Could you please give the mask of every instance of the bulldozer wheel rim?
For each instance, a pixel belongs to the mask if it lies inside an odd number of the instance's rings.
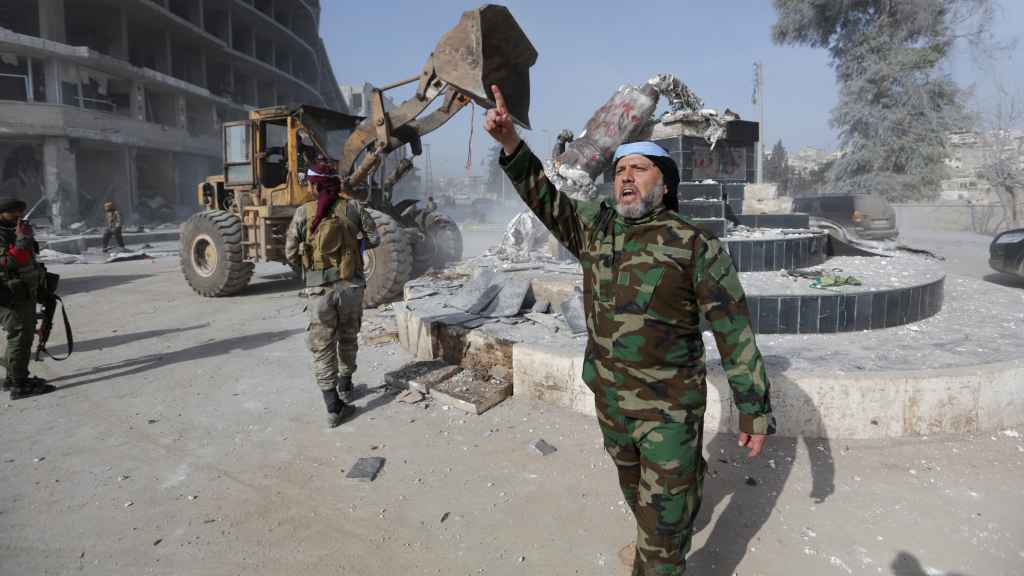
[[[216,271],[219,259],[214,242],[210,236],[206,234],[201,234],[196,236],[192,243],[191,252],[194,270],[202,277],[211,277]]]
[[[367,278],[371,277],[375,270],[376,264],[376,258],[372,250],[365,250],[363,253],[363,268],[364,276]]]

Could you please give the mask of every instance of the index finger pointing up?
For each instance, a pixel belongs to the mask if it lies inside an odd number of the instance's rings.
[[[506,103],[504,98],[499,88],[496,84],[492,84],[491,87],[495,102],[498,113],[502,115],[507,115],[508,111]]]

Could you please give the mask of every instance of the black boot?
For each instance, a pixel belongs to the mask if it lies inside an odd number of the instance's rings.
[[[14,387],[13,381],[8,375],[0,385],[0,391],[11,391]],[[31,375],[25,378],[25,383],[34,385],[39,384],[46,384],[46,380],[42,378]]]
[[[351,404],[355,399],[354,387],[351,376],[339,376],[338,378],[337,389],[340,399],[347,404]]]
[[[29,397],[46,394],[55,391],[57,387],[47,384],[42,378],[34,377],[30,377],[23,380],[11,382],[10,393],[10,400],[17,400]]]
[[[353,405],[344,403],[339,397],[336,389],[322,390],[323,396],[327,410],[327,423],[329,428],[334,428],[338,426],[345,420],[354,414],[356,410]]]

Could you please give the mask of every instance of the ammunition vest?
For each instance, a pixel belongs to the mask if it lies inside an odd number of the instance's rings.
[[[337,200],[332,208],[319,223],[315,231],[311,228],[316,215],[317,204],[313,201],[305,206],[307,219],[306,242],[309,256],[308,269],[315,273],[308,276],[322,278],[325,283],[337,280],[344,281],[363,277],[363,264],[360,249],[361,230],[359,221],[352,218],[349,211],[349,200],[342,197]]]

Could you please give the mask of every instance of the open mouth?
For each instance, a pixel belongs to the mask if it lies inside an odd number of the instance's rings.
[[[624,202],[627,203],[632,201],[639,197],[638,191],[632,188],[624,188],[620,194],[620,202]]]

